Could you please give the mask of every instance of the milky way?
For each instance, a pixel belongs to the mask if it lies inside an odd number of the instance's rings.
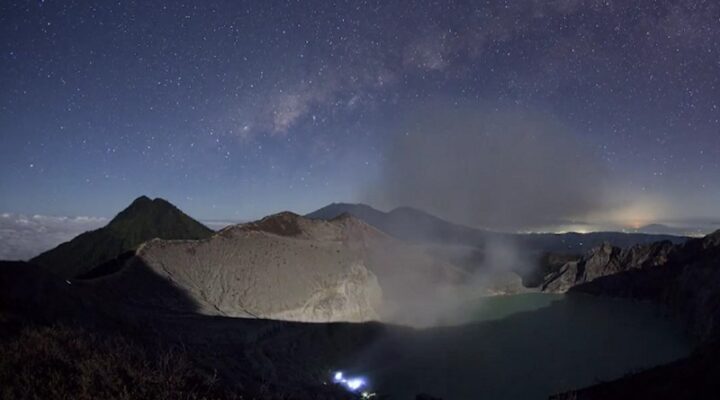
[[[0,6],[0,161],[0,211],[9,213],[110,216],[138,194],[166,197],[200,219],[248,219],[284,209],[306,212],[333,201],[360,201],[387,173],[398,135],[412,135],[407,121],[426,119],[429,109],[477,108],[484,113],[516,111],[553,120],[584,149],[611,181],[606,190],[619,193],[604,214],[617,219],[639,218],[647,221],[720,217],[720,3],[709,1],[578,1],[396,2],[319,2],[219,1],[86,2],[49,0],[42,2],[3,2]],[[586,218],[582,213],[553,218]]]

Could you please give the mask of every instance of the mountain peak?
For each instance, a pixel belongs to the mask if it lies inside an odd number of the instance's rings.
[[[289,211],[284,211],[267,216],[259,220],[241,225],[242,229],[261,231],[267,232],[282,236],[297,236],[303,233],[300,225],[300,221],[304,217]]]
[[[162,205],[176,207],[167,200],[160,197],[157,197],[153,199],[145,195],[141,195],[131,202],[128,208],[136,206],[148,206],[153,204],[158,205]]]
[[[184,215],[176,206],[164,199],[160,198],[151,199],[144,195],[137,198],[127,207],[119,213],[110,221],[109,226],[113,226],[123,222],[135,219],[140,219],[151,218],[155,215],[159,214],[163,214],[167,216],[174,215],[178,217]]]
[[[123,253],[134,250],[141,244],[153,238],[172,239],[203,239],[211,236],[213,231],[190,217],[166,200],[160,198],[152,199],[146,196],[140,196],[112,219],[108,225],[94,231],[87,232],[36,257],[32,261],[64,277],[73,277],[85,273],[96,266],[113,259]]]
[[[276,213],[263,218],[264,219],[280,218],[283,219],[293,219],[300,218],[300,215],[290,211],[283,211]]]
[[[141,195],[133,201],[130,205],[130,206],[134,205],[138,205],[152,202],[152,199],[145,195]]]
[[[145,195],[141,195],[132,201],[125,210],[131,209],[133,210],[144,209],[150,207],[154,204],[164,204],[172,206],[172,204],[165,200],[160,198],[151,199],[151,198]]]
[[[348,213],[363,220],[370,221],[382,219],[386,216],[386,213],[378,210],[368,205],[361,203],[331,203],[331,204],[315,211],[305,215],[306,218],[315,219],[321,219],[330,220],[344,213]]]

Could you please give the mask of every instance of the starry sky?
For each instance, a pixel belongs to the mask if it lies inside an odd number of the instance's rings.
[[[286,209],[304,213],[336,201],[367,202],[382,208],[413,204],[458,222],[470,203],[481,209],[487,192],[499,193],[487,202],[486,213],[473,213],[468,223],[476,226],[549,229],[568,223],[613,223],[619,226],[650,223],[711,224],[720,219],[720,3],[713,1],[584,1],[580,0],[448,1],[111,1],[2,1],[0,15],[0,212],[24,214],[110,217],[140,194],[166,198],[200,220],[246,220]],[[454,182],[442,192],[468,186],[474,190],[456,192],[472,201],[460,203],[441,196],[424,202],[422,193],[433,192],[434,182]],[[582,187],[579,202],[588,207],[544,207],[573,191],[558,180]],[[519,191],[512,175],[537,171],[560,171],[534,177],[534,192]],[[491,215],[548,215],[529,224],[487,217]],[[545,191],[536,208],[503,201]],[[518,152],[515,140],[486,139],[504,135],[510,138],[534,138]],[[455,146],[494,150],[474,152],[454,151]],[[516,163],[519,156],[526,168],[514,169],[500,161]],[[475,175],[475,169],[489,169],[493,178]],[[447,179],[443,174],[464,175],[462,182]],[[399,186],[395,179],[412,180],[412,187]],[[461,162],[465,169],[441,167]]]

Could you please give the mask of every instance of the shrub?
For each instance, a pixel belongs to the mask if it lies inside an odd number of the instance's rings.
[[[187,356],[176,350],[150,351],[119,335],[105,336],[78,328],[59,325],[46,326],[24,326],[18,333],[2,338],[0,342],[0,399],[117,399],[121,400],[142,399],[185,399],[190,400],[240,398],[221,389],[214,376],[194,367]]]

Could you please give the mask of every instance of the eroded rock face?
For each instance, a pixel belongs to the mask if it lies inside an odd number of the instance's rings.
[[[260,231],[233,229],[203,241],[173,241],[153,240],[142,246],[131,263],[134,268],[146,267],[183,289],[199,306],[201,312],[236,317],[250,317],[312,322],[347,321],[359,322],[378,319],[378,309],[382,301],[382,292],[375,275],[367,269],[359,255],[334,241],[321,241],[276,235]]]
[[[399,241],[347,214],[329,221],[307,219],[286,211],[254,222],[227,227],[206,240],[152,240],[143,244],[133,255],[114,264],[109,268],[102,267],[90,274],[87,282],[146,309],[156,308],[178,312],[198,312],[202,314],[312,322],[359,321],[381,320],[413,324],[415,315],[409,312],[432,300],[437,290],[449,291],[466,278],[463,271],[433,256],[422,246]],[[173,293],[155,293],[154,284],[158,279],[176,289]]]
[[[638,268],[607,276],[571,288],[571,292],[577,292],[611,296],[618,296],[652,301],[665,306],[685,321],[688,331],[698,341],[698,347],[691,356],[666,365],[656,367],[612,381],[577,390],[550,396],[552,400],[636,399],[716,398],[718,393],[717,377],[720,372],[718,361],[720,354],[720,231],[701,239],[690,240],[683,244],[674,246],[666,253],[658,253],[647,268]]]
[[[593,250],[577,262],[565,264],[557,273],[548,276],[543,286],[544,291],[559,292],[576,292],[651,301],[664,306],[684,320],[689,333],[700,342],[720,339],[720,231],[702,238],[689,240],[685,243],[674,245],[668,242],[660,242],[648,245],[641,245],[623,250],[609,246],[602,246]]]
[[[542,291],[555,292],[565,292],[575,285],[590,282],[600,277],[606,276],[629,270],[663,265],[667,263],[669,254],[674,250],[674,245],[670,242],[658,242],[647,245],[638,245],[625,249],[618,248],[606,243],[593,249],[579,260],[566,263],[558,271],[547,276],[542,286]]]

